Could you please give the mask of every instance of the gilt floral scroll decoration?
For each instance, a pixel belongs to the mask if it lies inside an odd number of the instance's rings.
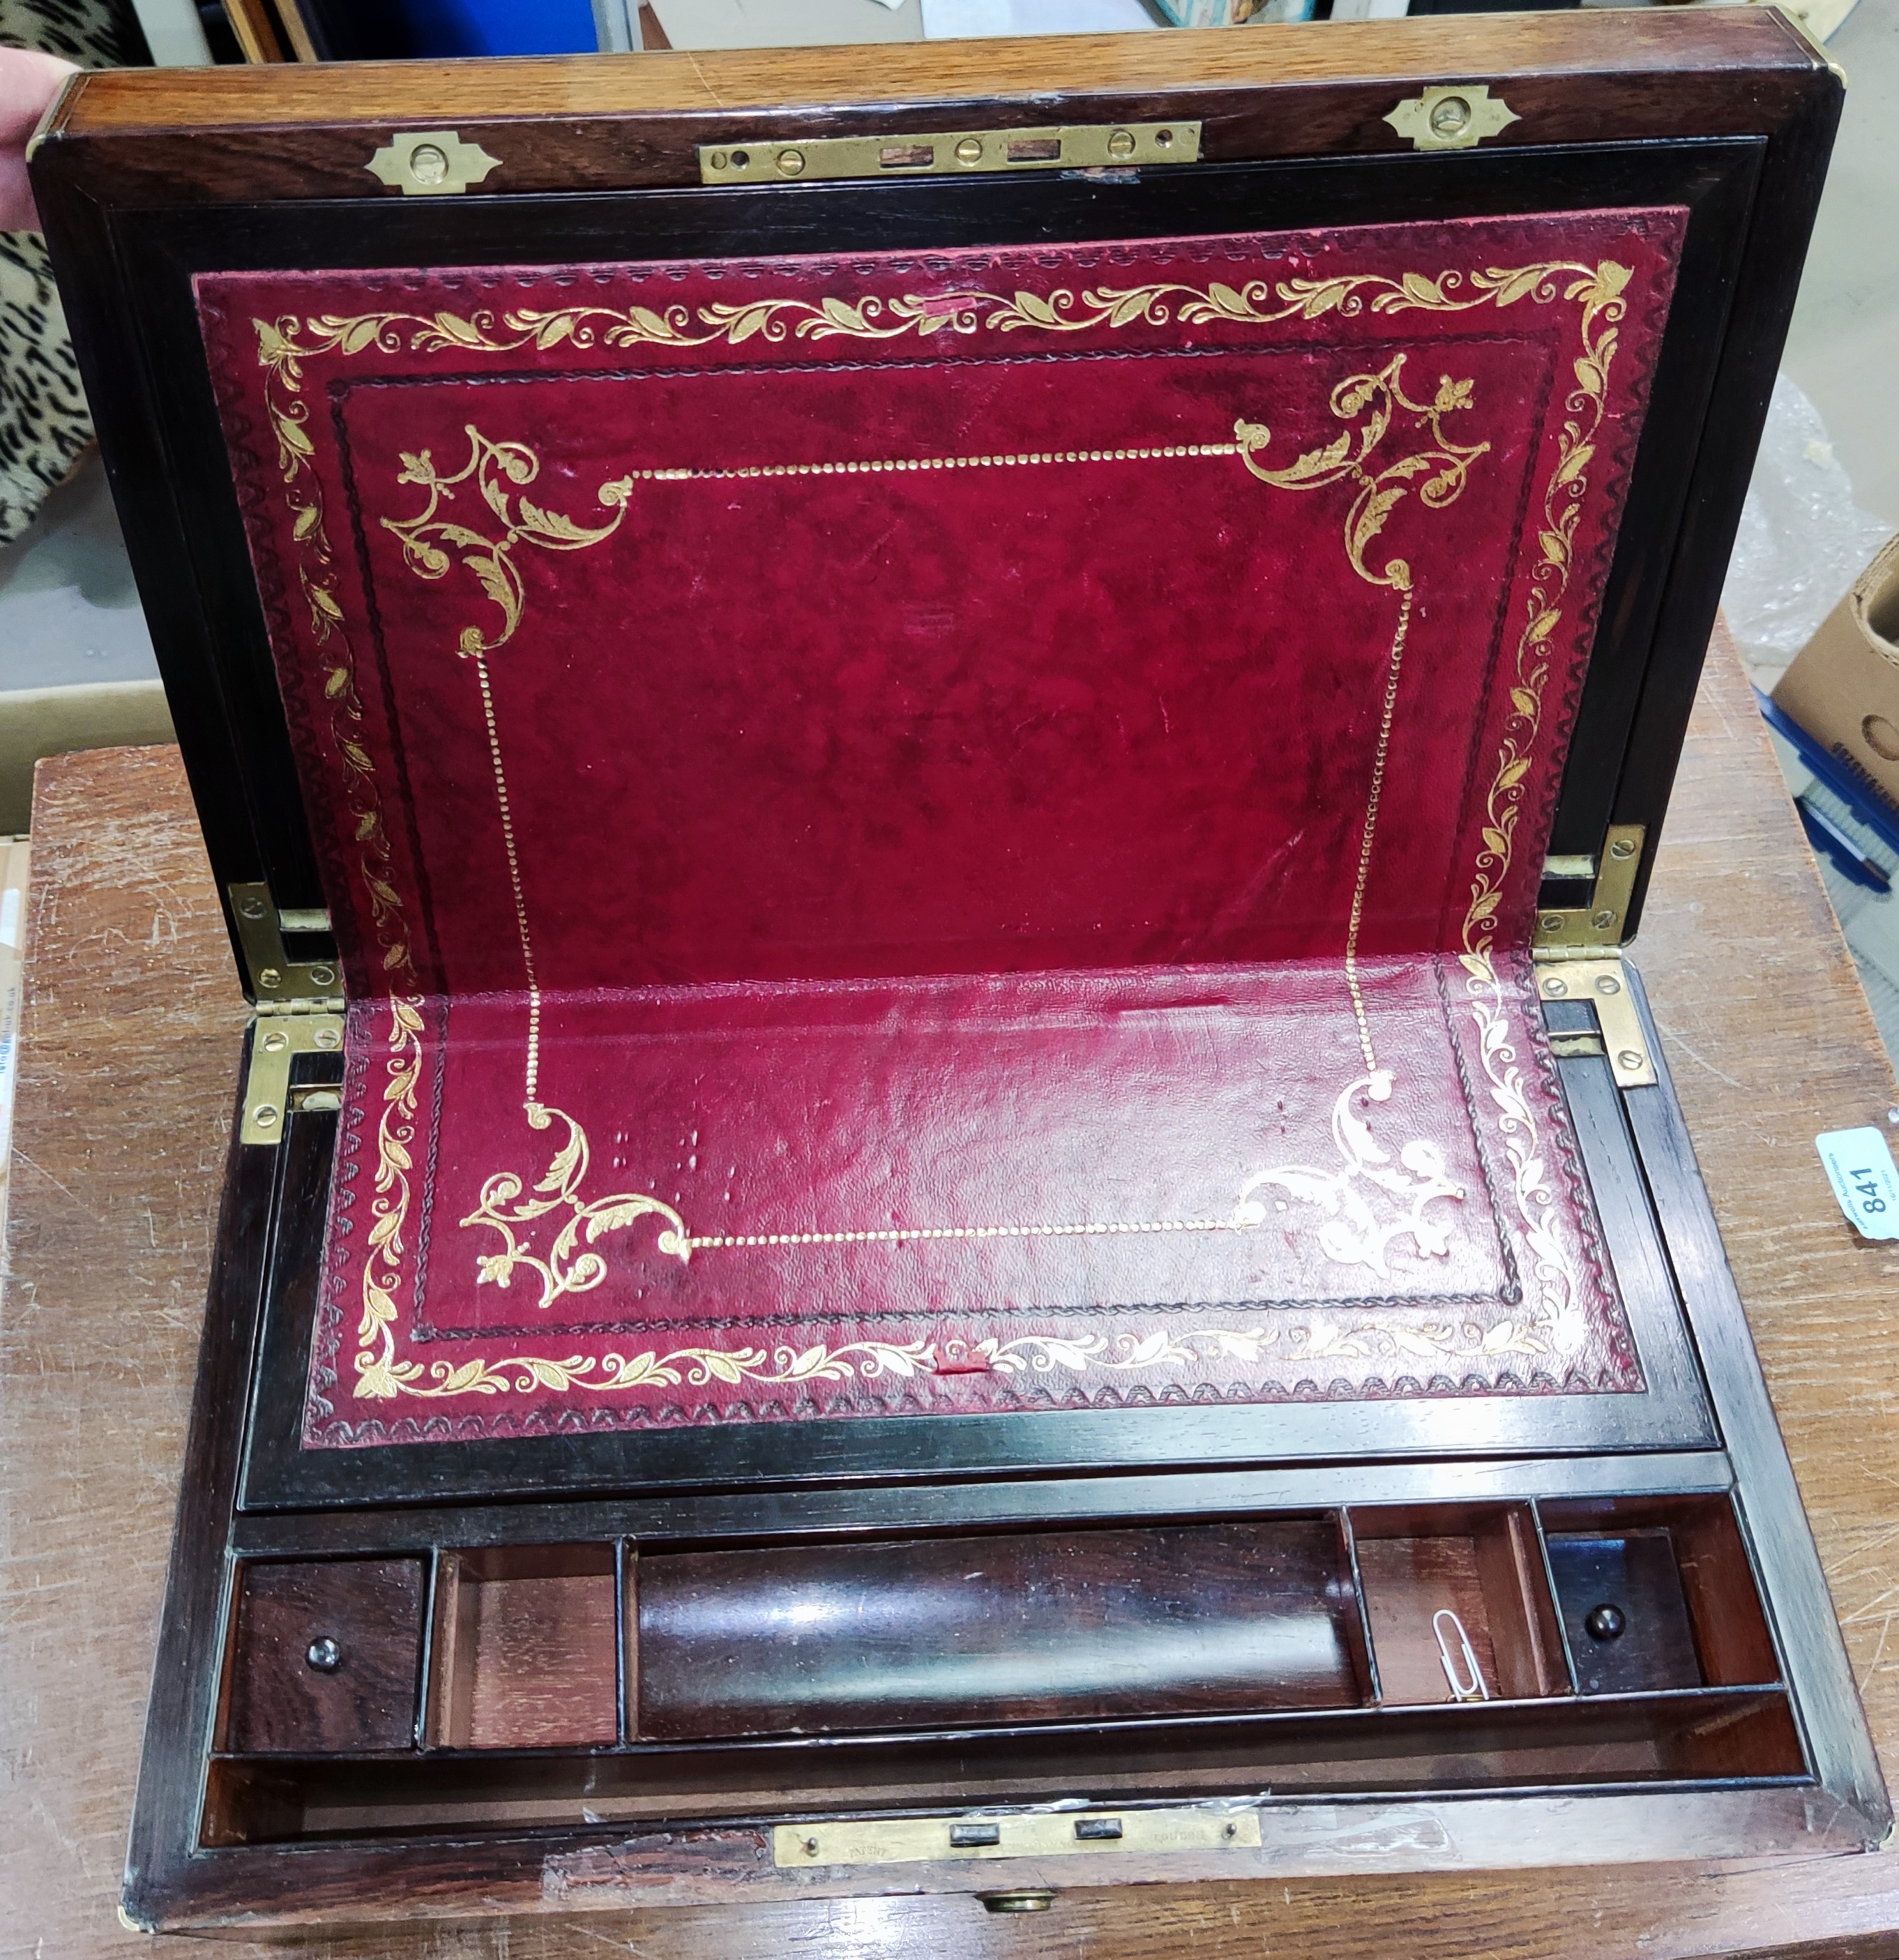
[[[256,321],[259,362],[265,372],[265,399],[298,557],[297,572],[312,643],[326,662],[323,694],[330,714],[330,740],[341,764],[353,832],[359,847],[357,870],[381,950],[381,966],[394,986],[414,978],[402,900],[390,879],[390,854],[374,762],[360,739],[362,714],[352,646],[337,590],[335,551],[329,534],[322,485],[312,465],[315,451],[309,431],[309,405],[303,393],[304,352],[295,345],[295,322],[275,326]]]
[[[546,1309],[565,1294],[591,1290],[607,1277],[605,1258],[594,1249],[602,1237],[650,1217],[664,1221],[655,1240],[657,1252],[685,1262],[690,1255],[685,1227],[679,1212],[656,1198],[641,1194],[620,1194],[589,1201],[581,1195],[589,1170],[590,1149],[584,1128],[563,1111],[536,1103],[527,1111],[530,1126],[543,1131],[558,1122],[565,1126],[565,1138],[530,1192],[515,1172],[498,1172],[484,1182],[476,1208],[460,1221],[463,1227],[483,1226],[500,1233],[504,1249],[478,1261],[478,1282],[507,1288],[523,1268],[539,1281],[539,1307]],[[517,1233],[517,1228],[531,1228],[550,1214],[564,1213],[546,1257],[537,1256]]]
[[[1462,494],[1471,464],[1489,450],[1489,444],[1459,444],[1443,432],[1443,418],[1472,405],[1471,383],[1443,377],[1430,402],[1414,401],[1401,383],[1406,357],[1401,353],[1376,374],[1352,376],[1334,390],[1331,402],[1333,415],[1353,426],[1327,445],[1301,455],[1284,468],[1269,467],[1264,460],[1271,432],[1264,425],[1240,421],[1234,429],[1241,458],[1249,473],[1277,488],[1304,490],[1348,481],[1357,487],[1345,521],[1345,550],[1355,573],[1367,582],[1408,592],[1413,584],[1411,568],[1404,559],[1392,558],[1376,570],[1367,565],[1366,555],[1399,504],[1414,487],[1427,508],[1443,510]],[[1429,434],[1429,442],[1376,469],[1370,467],[1397,412],[1405,412]]]
[[[1607,260],[1595,265],[1554,260],[1510,269],[1087,289],[765,300],[736,304],[293,316],[255,324],[313,644],[331,660],[324,686],[361,851],[358,872],[391,986],[369,1258],[364,1262],[355,1393],[372,1399],[729,1382],[804,1382],[931,1372],[940,1359],[1010,1373],[1132,1370],[1214,1354],[1463,1355],[1573,1353],[1582,1331],[1566,1249],[1548,1222],[1553,1194],[1493,955],[1497,915],[1545,709],[1549,644],[1560,624],[1629,270]],[[1516,649],[1511,706],[1463,931],[1463,955],[1481,1060],[1540,1289],[1533,1310],[1519,1321],[1403,1325],[1309,1313],[1302,1325],[1183,1329],[1148,1336],[1026,1337],[973,1344],[862,1342],[800,1349],[689,1348],[624,1357],[511,1355],[422,1367],[396,1358],[422,1032],[401,899],[394,886],[371,759],[355,733],[362,716],[302,392],[307,362],[380,349],[468,356],[605,345],[620,348],[981,333],[1064,335],[1144,325],[1269,326],[1283,321],[1563,304],[1579,308],[1581,342],[1557,466],[1545,488],[1535,588]],[[1433,509],[1455,498],[1484,445],[1457,444],[1443,422],[1470,404],[1466,386],[1444,377],[1427,396],[1408,394],[1401,357],[1335,390],[1332,411],[1352,428],[1284,466],[1268,462],[1269,432],[1242,420],[1231,443],[1195,448],[1237,457],[1255,477],[1289,489],[1353,482],[1345,549],[1359,576],[1397,590],[1404,602],[1387,685],[1386,735],[1413,579],[1404,560],[1367,556],[1395,508],[1409,494]],[[491,441],[471,426],[469,462],[445,476],[425,451],[405,458],[402,481],[425,493],[419,513],[388,523],[418,576],[441,578],[459,561],[501,613],[499,631],[464,628],[456,650],[476,661],[492,724],[483,657],[511,639],[523,614],[519,549],[580,550],[606,541],[625,517],[632,477],[603,485],[596,521],[549,511],[526,495],[538,466],[523,444]],[[696,1243],[672,1207],[638,1193],[586,1198],[587,1141],[578,1123],[535,1095],[531,1068],[526,1109],[531,1128],[565,1127],[566,1138],[533,1186],[511,1172],[490,1178],[467,1220],[498,1235],[479,1277],[498,1286],[526,1276],[545,1305],[605,1278],[598,1239],[650,1217],[657,1251],[684,1260]],[[1194,1222],[1208,1229],[1252,1228],[1274,1189],[1326,1214],[1317,1234],[1329,1258],[1385,1273],[1388,1248],[1404,1237],[1425,1255],[1440,1249],[1446,1227],[1430,1206],[1462,1198],[1427,1144],[1401,1145],[1396,1165],[1351,1109],[1353,1098],[1389,1096],[1388,1077],[1372,1067],[1334,1104],[1338,1170],[1287,1166],[1252,1176],[1229,1218]],[[1381,468],[1375,455],[1398,415],[1430,435],[1427,444]],[[545,1254],[526,1234],[551,1221],[557,1228]]]
[[[1558,1355],[1575,1353],[1587,1332],[1565,1249],[1553,1224],[1554,1196],[1493,954],[1500,905],[1545,708],[1552,665],[1548,648],[1560,622],[1573,567],[1573,544],[1587,495],[1589,470],[1607,410],[1608,381],[1630,272],[1608,261],[1564,285],[1563,298],[1579,306],[1582,350],[1573,363],[1576,387],[1566,396],[1557,464],[1543,490],[1538,551],[1525,617],[1516,643],[1509,716],[1487,800],[1487,819],[1463,926],[1462,959],[1477,1028],[1483,1068],[1509,1161],[1513,1188],[1538,1286],[1537,1336]]]
[[[972,290],[896,297],[775,298],[686,307],[574,306],[550,310],[416,313],[393,310],[352,316],[320,315],[257,323],[293,361],[323,355],[357,355],[372,348],[428,354],[546,352],[564,345],[694,348],[724,342],[850,339],[882,341],[950,332],[1077,333],[1142,324],[1270,326],[1288,321],[1424,311],[1443,314],[1576,298],[1577,290],[1617,275],[1617,296],[1629,276],[1620,266],[1551,260],[1518,269],[1346,275],[1318,280],[1213,282],[1204,288],[1164,281],[1127,288],[1003,294]]]
[[[1328,1258],[1341,1265],[1364,1265],[1383,1278],[1390,1277],[1386,1249],[1398,1239],[1409,1237],[1420,1255],[1443,1257],[1449,1249],[1450,1225],[1426,1210],[1434,1199],[1463,1200],[1464,1188],[1447,1177],[1441,1152],[1427,1140],[1416,1139],[1401,1146],[1397,1166],[1351,1106],[1363,1092],[1375,1100],[1388,1100],[1392,1085],[1389,1071],[1349,1083],[1335,1099],[1330,1127],[1344,1167],[1334,1172],[1298,1165],[1257,1172],[1242,1186],[1236,1215],[1252,1224],[1266,1223],[1268,1209],[1260,1193],[1275,1186],[1291,1197],[1319,1207],[1328,1215],[1318,1229],[1318,1241]],[[1364,1186],[1382,1192],[1400,1207],[1395,1216],[1380,1217]]]
[[[491,441],[471,425],[469,460],[452,476],[440,475],[428,450],[404,454],[399,482],[421,486],[427,493],[426,507],[412,518],[380,520],[401,542],[406,562],[418,576],[434,581],[447,574],[455,554],[502,614],[501,629],[491,638],[471,625],[460,635],[458,650],[466,656],[494,651],[512,637],[521,619],[524,596],[524,578],[514,557],[514,549],[523,542],[549,551],[575,551],[601,543],[618,529],[632,488],[630,478],[602,485],[598,500],[614,514],[604,523],[591,528],[532,501],[524,492],[539,473],[539,460],[531,449],[517,441]],[[477,529],[444,508],[455,503],[458,489],[472,492],[493,522],[493,531]]]

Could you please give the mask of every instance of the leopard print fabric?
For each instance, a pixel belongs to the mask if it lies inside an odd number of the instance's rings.
[[[29,524],[48,492],[66,478],[93,438],[91,422],[43,241],[35,232],[0,232],[0,545],[11,541]],[[91,68],[143,63],[148,58],[134,15],[113,0],[0,0],[0,45],[34,48]]]

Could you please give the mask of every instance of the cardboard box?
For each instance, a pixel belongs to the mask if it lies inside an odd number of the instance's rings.
[[[1773,691],[1773,702],[1878,796],[1888,813],[1899,817],[1899,536],[1886,543],[1808,643]]]

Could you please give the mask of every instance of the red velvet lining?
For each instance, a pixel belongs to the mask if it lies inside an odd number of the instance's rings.
[[[207,275],[199,301],[351,993],[350,1068],[307,1440],[331,1444],[588,1425],[1021,1407],[1154,1397],[1629,1389],[1641,1385],[1518,952],[1525,943],[1560,763],[1680,238],[1679,213],[1638,212],[1000,253],[475,272]]]

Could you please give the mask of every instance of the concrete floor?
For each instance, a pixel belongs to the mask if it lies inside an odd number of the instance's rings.
[[[94,451],[52,495],[27,531],[0,552],[0,692],[156,678],[154,656],[103,471]]]
[[[1835,453],[1851,481],[1856,501],[1892,530],[1899,529],[1899,0],[1862,0],[1828,43],[1828,52],[1847,69],[1848,97],[1784,360],[1784,368],[1820,411]]]

